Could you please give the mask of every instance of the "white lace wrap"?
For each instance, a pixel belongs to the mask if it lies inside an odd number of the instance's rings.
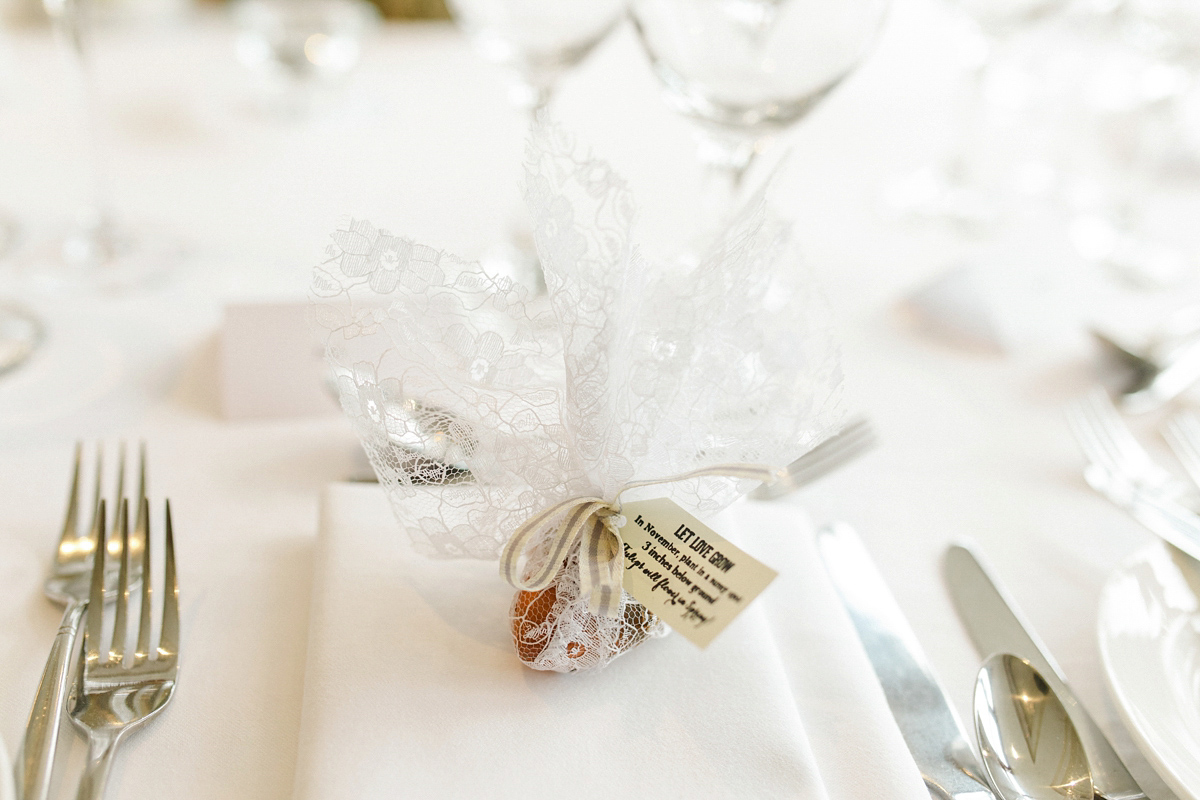
[[[787,227],[769,215],[761,199],[737,218],[701,265],[689,268],[647,263],[633,243],[635,207],[625,182],[605,163],[584,154],[561,129],[545,126],[535,130],[527,152],[525,191],[549,296],[536,299],[508,279],[493,277],[474,264],[357,221],[334,233],[327,260],[315,270],[312,293],[344,409],[351,419],[400,522],[419,550],[434,556],[496,558],[510,535],[537,512],[573,497],[611,498],[625,485],[734,462],[784,466],[819,442],[839,419],[840,371],[824,303],[809,281]],[[714,513],[754,486],[754,480],[708,476],[654,487],[699,515]]]

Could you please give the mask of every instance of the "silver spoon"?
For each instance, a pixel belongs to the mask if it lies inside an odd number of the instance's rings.
[[[974,715],[976,734],[985,771],[1001,800],[1093,800],[1094,792],[1090,765],[1077,731],[1060,700],[1039,672],[1026,661],[1009,654],[996,654],[987,659],[978,675],[974,697]]]

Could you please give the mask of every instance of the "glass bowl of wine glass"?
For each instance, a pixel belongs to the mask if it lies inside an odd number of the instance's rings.
[[[872,49],[887,12],[888,0],[635,0],[631,5],[632,20],[670,107],[698,123],[701,141],[700,154],[724,197],[715,216],[727,216],[747,168],[777,134],[802,118],[846,78]]]

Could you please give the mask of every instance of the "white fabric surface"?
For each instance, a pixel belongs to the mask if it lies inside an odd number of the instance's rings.
[[[11,765],[10,758],[5,747],[3,740],[0,740],[0,800],[13,800],[14,794],[14,787],[11,778]]]
[[[217,415],[213,339],[226,301],[300,298],[330,233],[345,216],[367,217],[469,257],[502,236],[515,201],[523,119],[508,108],[501,80],[448,25],[385,26],[340,105],[306,126],[264,121],[246,112],[247,82],[234,59],[231,29],[209,18],[187,28],[107,33],[95,51],[109,110],[113,195],[127,219],[153,220],[191,234],[200,252],[194,266],[171,285],[123,297],[40,296],[15,287],[0,268],[0,292],[16,292],[46,317],[51,339],[26,369],[0,380],[0,730],[10,747],[19,737],[60,614],[39,591],[61,516],[72,441],[145,437],[151,446],[153,492],[170,495],[176,513],[184,630],[181,684],[172,708],[122,748],[108,799],[170,797],[179,800],[282,800],[292,795],[304,673],[312,553],[320,489],[354,469],[353,437],[343,420],[224,422]],[[878,212],[885,182],[940,155],[953,130],[955,67],[946,8],[934,0],[897,0],[876,55],[787,137],[794,155],[779,177],[776,201],[797,219],[798,235],[827,289],[844,342],[849,402],[880,425],[882,447],[800,497],[816,521],[845,518],[858,528],[962,714],[967,713],[978,661],[941,585],[940,556],[947,542],[966,535],[976,539],[1154,800],[1171,798],[1125,735],[1104,689],[1094,634],[1097,596],[1109,570],[1151,536],[1087,490],[1079,476],[1080,459],[1060,417],[1062,404],[1092,383],[1084,324],[1094,320],[1140,330],[1200,294],[1194,284],[1166,295],[1132,295],[1083,267],[1067,245],[1062,221],[1032,202],[1021,229],[986,247],[933,229],[914,229]],[[687,124],[667,109],[627,26],[565,81],[554,105],[560,118],[628,176],[644,208],[645,230],[665,240],[691,230],[700,180]],[[0,203],[36,235],[69,213],[86,186],[80,132],[58,54],[44,31],[0,31]],[[837,719],[841,701],[867,706],[876,684],[832,658],[855,658],[843,639],[799,631],[796,675],[827,692],[794,690],[831,800],[894,796],[874,743],[815,731]],[[972,356],[918,336],[894,315],[895,301],[968,254],[989,271],[1004,327],[1018,335],[1007,358]],[[897,734],[881,720],[879,743]]]
[[[499,578],[494,562],[430,560],[413,553],[378,487],[340,483],[325,491],[318,539],[296,786],[298,800],[466,797],[558,798],[649,797],[827,797],[800,714],[812,713],[811,737],[832,760],[825,766],[842,785],[867,751],[876,795],[917,800],[928,796],[898,737],[889,735],[886,703],[863,679],[865,663],[811,548],[812,527],[801,510],[789,506],[739,507],[724,514],[724,527],[742,528],[741,541],[783,573],[754,606],[702,652],[677,635],[639,647],[597,674],[562,675],[529,671],[514,656],[507,613],[513,590]],[[856,789],[870,784],[859,774]]]

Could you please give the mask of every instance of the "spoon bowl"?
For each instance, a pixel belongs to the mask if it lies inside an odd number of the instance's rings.
[[[1040,673],[1026,661],[1008,653],[990,656],[979,672],[974,695],[974,722],[984,768],[992,785],[1002,800],[1092,800],[1094,796],[1091,768],[1077,731],[1060,700]]]

